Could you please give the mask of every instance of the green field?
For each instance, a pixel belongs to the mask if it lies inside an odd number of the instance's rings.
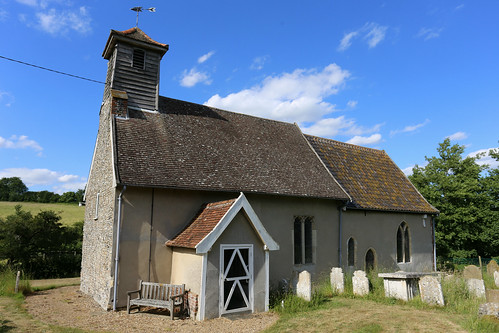
[[[61,223],[67,225],[71,225],[77,222],[84,220],[84,215],[85,207],[83,206],[81,207],[76,204],[54,203],[45,203],[23,202],[12,202],[0,201],[0,218],[4,218],[15,213],[15,205],[22,205],[23,209],[31,212],[34,216],[38,213],[43,210],[51,210],[57,212],[61,217]]]

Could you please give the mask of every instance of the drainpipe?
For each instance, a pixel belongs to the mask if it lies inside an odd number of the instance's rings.
[[[339,213],[339,219],[338,238],[338,262],[340,269],[342,266],[342,212],[345,211],[346,211],[346,203],[343,205],[338,207]]]
[[[436,220],[435,216],[432,216],[432,225],[433,243],[433,265],[434,271],[437,271],[437,267],[436,250],[436,245],[435,234]]]
[[[122,201],[122,196],[124,192],[126,189],[126,184],[122,189],[118,197],[118,214],[117,227],[116,238],[115,263],[114,274],[113,297],[113,311],[116,311],[117,295],[118,273],[119,252],[120,240],[121,223]]]

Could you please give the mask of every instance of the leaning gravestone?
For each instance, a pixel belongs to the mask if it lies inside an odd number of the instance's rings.
[[[344,291],[344,275],[342,269],[343,268],[334,267],[331,269],[330,278],[331,286],[333,291],[341,295]]]
[[[431,276],[423,276],[419,281],[419,287],[421,299],[423,302],[434,305],[445,306],[444,301],[441,284],[438,278]]]
[[[496,271],[494,274],[494,278],[495,284],[498,288],[499,286],[499,271]]]
[[[369,282],[365,272],[361,270],[356,270],[352,278],[353,290],[354,295],[364,296],[365,295],[369,294]]]
[[[307,271],[301,271],[303,272],[299,273],[297,286],[296,289],[297,296],[307,301],[311,300],[312,293],[311,280],[311,274]]]
[[[485,288],[480,269],[477,266],[471,265],[465,267],[463,272],[463,276],[466,280],[467,287],[471,294],[472,294],[479,298],[485,298]]]
[[[492,259],[487,266],[487,274],[491,275],[489,276],[494,276],[494,273],[498,271],[499,271],[499,266],[495,260],[493,259]]]

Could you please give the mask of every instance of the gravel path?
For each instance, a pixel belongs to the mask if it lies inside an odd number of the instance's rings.
[[[129,315],[124,311],[113,312],[104,310],[88,296],[81,293],[78,286],[68,286],[40,292],[26,298],[26,308],[31,315],[40,321],[54,325],[91,330],[113,332],[163,332],[167,331],[176,332],[235,332],[239,333],[258,332],[272,325],[278,318],[274,313],[262,313],[236,318],[221,318],[200,322],[190,319],[181,320],[177,318],[172,322],[166,311],[157,311],[157,313],[133,313]]]

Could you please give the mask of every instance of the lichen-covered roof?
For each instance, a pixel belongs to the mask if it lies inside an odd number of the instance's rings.
[[[152,39],[139,28],[135,27],[124,31],[111,30],[102,55],[104,58],[109,60],[113,50],[117,41],[121,40],[125,40],[129,43],[136,44],[136,46],[143,48],[155,50],[157,52],[162,56],[168,51],[169,47],[167,44],[160,43]]]
[[[218,191],[272,194],[346,200],[348,196],[335,181],[313,151],[296,125],[220,110],[206,106],[163,97],[159,98],[159,112],[155,113],[130,110],[129,119],[115,119],[115,159],[118,183],[137,186]]]
[[[426,213],[435,214],[439,211],[428,203],[399,168],[384,151],[340,142],[333,140],[307,135],[305,136],[323,161],[331,173],[343,188],[352,198],[351,207],[365,209]]]
[[[166,243],[166,246],[190,248],[194,248],[213,230],[237,199],[238,198],[229,200],[211,203],[203,205],[199,212],[183,231],[179,233],[176,237]]]
[[[134,27],[127,30],[122,31],[112,30],[110,31],[113,33],[130,38],[141,41],[154,44],[158,46],[167,47],[167,44],[160,43],[154,40],[146,34],[139,28],[138,27]]]

